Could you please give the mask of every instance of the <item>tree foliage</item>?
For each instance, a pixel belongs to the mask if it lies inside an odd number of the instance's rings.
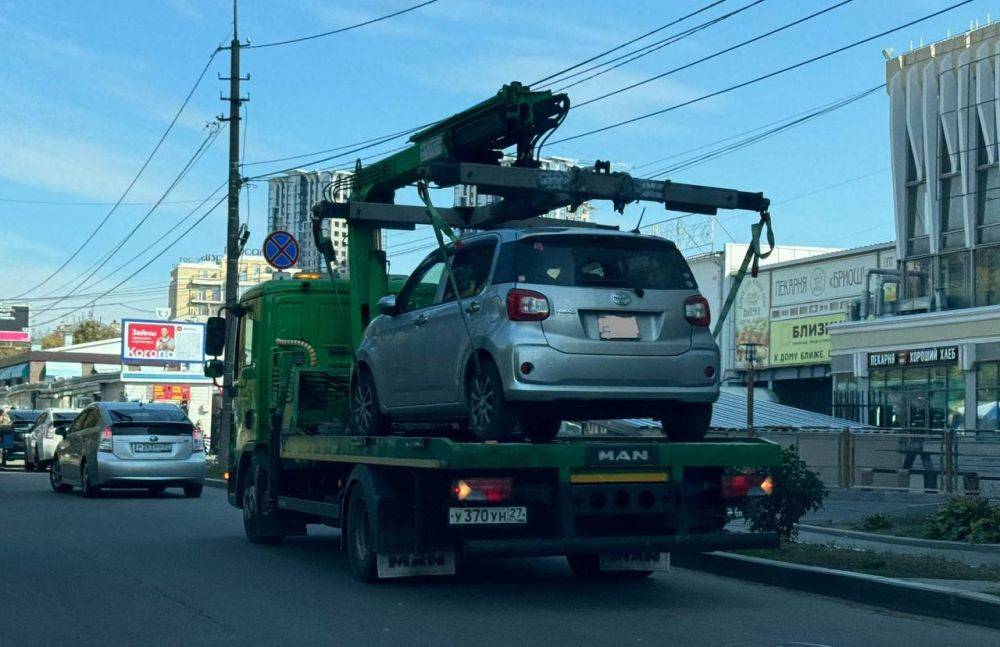
[[[91,319],[79,322],[68,329],[62,327],[50,333],[42,338],[41,345],[43,349],[58,347],[64,345],[64,335],[72,334],[73,343],[77,344],[114,338],[121,334],[117,326]]]
[[[796,523],[808,512],[821,509],[823,500],[828,492],[817,474],[809,470],[805,462],[799,456],[795,446],[789,446],[782,451],[782,464],[771,472],[774,487],[772,496],[754,497],[747,500],[742,507],[744,518],[751,531],[763,531],[776,532],[785,539],[791,539],[797,535]]]

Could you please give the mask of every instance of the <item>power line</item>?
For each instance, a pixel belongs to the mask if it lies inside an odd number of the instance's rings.
[[[530,84],[529,87],[534,87],[563,75],[567,72],[571,71],[630,45],[649,36],[668,28],[725,2],[727,0],[716,0],[694,11],[632,39],[591,57],[536,81]]]
[[[200,84],[217,54],[221,50],[217,49],[213,51],[181,105],[149,154],[118,200],[93,230],[68,258],[56,269],[40,282],[16,296],[18,298],[30,293],[42,286],[66,268],[93,239],[114,213],[137,182],[169,134]]]
[[[110,206],[116,204],[115,202],[98,202],[76,201],[50,201],[6,198],[0,198],[0,202],[22,204],[61,206]],[[148,206],[154,204],[153,202],[120,202],[118,206]],[[190,204],[197,203],[199,200],[179,200],[175,201],[164,201],[160,204]]]
[[[578,134],[554,141],[552,145],[574,140],[623,126],[656,116],[709,99],[759,82],[818,61],[927,20],[965,5],[970,4],[973,0],[963,0],[945,8],[863,39],[757,77],[668,107]]]
[[[602,70],[564,86],[555,91],[560,93],[649,55],[692,35],[726,20],[765,1],[763,0],[755,0],[749,4],[726,14],[722,15],[661,40],[608,60],[566,76],[560,79],[559,83],[564,83],[570,79],[607,66]]]
[[[158,253],[141,267],[111,288],[105,291],[98,297],[68,313],[35,325],[35,327],[40,327],[48,325],[66,317],[73,313],[91,306],[99,300],[127,282],[143,271],[164,254],[209,216],[228,196],[225,195],[217,201],[199,218]]]
[[[692,67],[745,46],[762,40],[853,2],[853,0],[842,0],[837,3],[796,20],[785,24],[766,32],[688,63],[654,76],[590,99],[574,106],[575,110],[585,106],[646,84]]]
[[[333,30],[317,34],[286,40],[260,44],[243,46],[242,49],[258,49],[302,42],[345,32],[392,18],[415,10],[437,2],[437,0],[428,0],[419,4],[408,7],[404,9],[369,20]]]

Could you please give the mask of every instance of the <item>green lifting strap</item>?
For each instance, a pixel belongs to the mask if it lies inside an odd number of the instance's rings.
[[[736,274],[728,295],[713,330],[713,336],[718,337],[720,333],[749,267],[751,276],[755,278],[759,275],[759,260],[768,258],[774,250],[775,242],[771,221],[771,215],[767,210],[760,213],[760,221],[751,226],[751,241],[740,267]],[[761,252],[760,240],[761,234],[766,228],[767,252]]]

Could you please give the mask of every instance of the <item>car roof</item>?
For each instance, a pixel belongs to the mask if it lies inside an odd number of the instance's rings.
[[[152,410],[179,409],[178,405],[170,403],[153,403],[131,402],[115,402],[101,401],[94,404],[100,408],[111,410],[125,411],[130,410]]]
[[[39,410],[17,409],[12,409],[7,412],[12,421],[13,420],[23,421],[26,420],[34,420],[43,412]]]

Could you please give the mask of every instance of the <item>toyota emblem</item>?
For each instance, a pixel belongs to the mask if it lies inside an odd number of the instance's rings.
[[[631,301],[631,297],[627,293],[623,292],[615,292],[611,297],[612,302],[620,306],[627,306]]]
[[[152,442],[155,442],[159,440],[157,435],[150,435],[149,439],[151,443]]]

